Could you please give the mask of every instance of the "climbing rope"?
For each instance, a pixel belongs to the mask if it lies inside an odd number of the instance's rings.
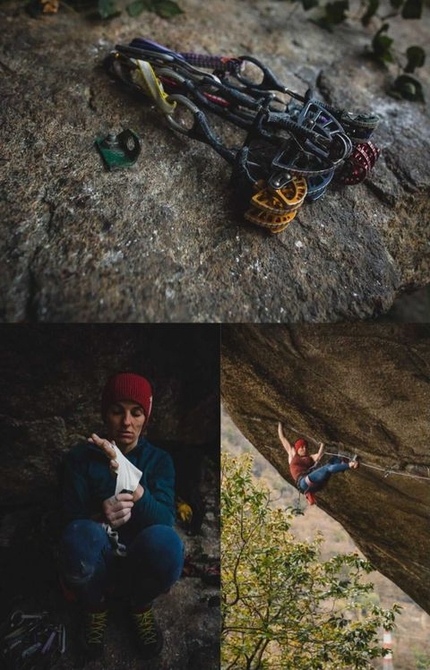
[[[407,473],[398,471],[391,468],[385,468],[381,466],[373,465],[363,462],[360,458],[360,467],[362,466],[370,469],[377,470],[385,473],[384,477],[387,477],[391,475],[396,475],[410,478],[415,479],[420,479],[430,481],[430,468],[427,466],[428,475],[416,475],[411,473]],[[343,457],[348,458],[350,457],[340,452],[335,453],[333,452],[324,451],[325,456],[326,455]]]
[[[393,470],[393,468],[385,468],[381,466],[366,463],[360,459],[360,466],[371,469],[383,472],[385,478],[389,476],[394,475],[430,482],[430,466],[415,466],[418,467],[426,467],[428,475],[420,475]],[[289,430],[304,437],[306,441],[314,443],[316,445],[322,443],[309,436],[305,435],[303,431],[299,431],[283,421],[283,425],[287,426]],[[241,415],[251,420],[260,422],[264,419],[273,422],[273,417],[254,417],[242,412]],[[335,452],[324,451],[324,455],[341,457],[349,459],[349,455],[343,453],[339,450]]]

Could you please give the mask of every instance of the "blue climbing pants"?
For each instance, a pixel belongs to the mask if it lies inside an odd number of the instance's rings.
[[[66,587],[76,594],[79,600],[87,607],[97,606],[103,599],[109,589],[113,588],[132,600],[132,605],[139,608],[150,604],[157,596],[168,591],[179,578],[182,572],[184,549],[182,541],[171,527],[163,525],[152,525],[142,530],[129,544],[126,557],[119,557],[114,554],[108,535],[101,524],[88,519],[80,519],[72,522],[65,528],[60,547],[59,567],[62,580]]]
[[[321,490],[328,481],[332,474],[345,471],[349,469],[349,464],[342,461],[342,459],[336,456],[332,456],[326,465],[313,470],[307,475],[312,484],[310,487],[306,482],[306,478],[302,477],[299,481],[299,487],[301,491],[305,492],[309,490],[314,491]]]

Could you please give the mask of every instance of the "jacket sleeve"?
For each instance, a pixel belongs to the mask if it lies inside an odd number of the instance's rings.
[[[73,449],[66,455],[63,464],[63,519],[66,524],[75,519],[89,518],[89,496],[87,476],[87,465],[85,459]]]
[[[146,485],[142,480],[142,485],[144,488],[143,496],[135,504],[132,511],[132,518],[139,528],[143,528],[154,524],[158,524],[172,526],[175,521],[175,512],[174,489],[175,479],[173,462],[170,456],[167,452],[161,452],[153,470],[147,480]]]

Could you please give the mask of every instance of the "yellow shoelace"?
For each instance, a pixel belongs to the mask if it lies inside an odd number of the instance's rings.
[[[88,633],[87,642],[90,644],[98,644],[102,643],[104,634],[107,624],[107,618],[108,612],[103,612],[87,613],[87,635]]]
[[[152,610],[148,610],[141,613],[134,613],[133,617],[136,623],[138,633],[139,637],[143,640],[144,644],[148,644],[155,643],[157,639]]]

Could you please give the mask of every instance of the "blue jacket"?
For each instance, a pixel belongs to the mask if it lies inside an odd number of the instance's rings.
[[[147,526],[158,524],[173,526],[175,519],[174,488],[174,471],[173,462],[169,454],[163,450],[150,444],[146,439],[141,437],[133,450],[126,454],[126,458],[142,471],[140,482],[144,489],[144,495],[134,504],[130,520],[120,528],[128,534],[135,534]],[[66,523],[76,519],[91,518],[101,512],[103,501],[115,494],[115,476],[111,472],[108,459],[99,448],[90,443],[77,445],[69,451],[65,458],[63,488],[63,510]]]

